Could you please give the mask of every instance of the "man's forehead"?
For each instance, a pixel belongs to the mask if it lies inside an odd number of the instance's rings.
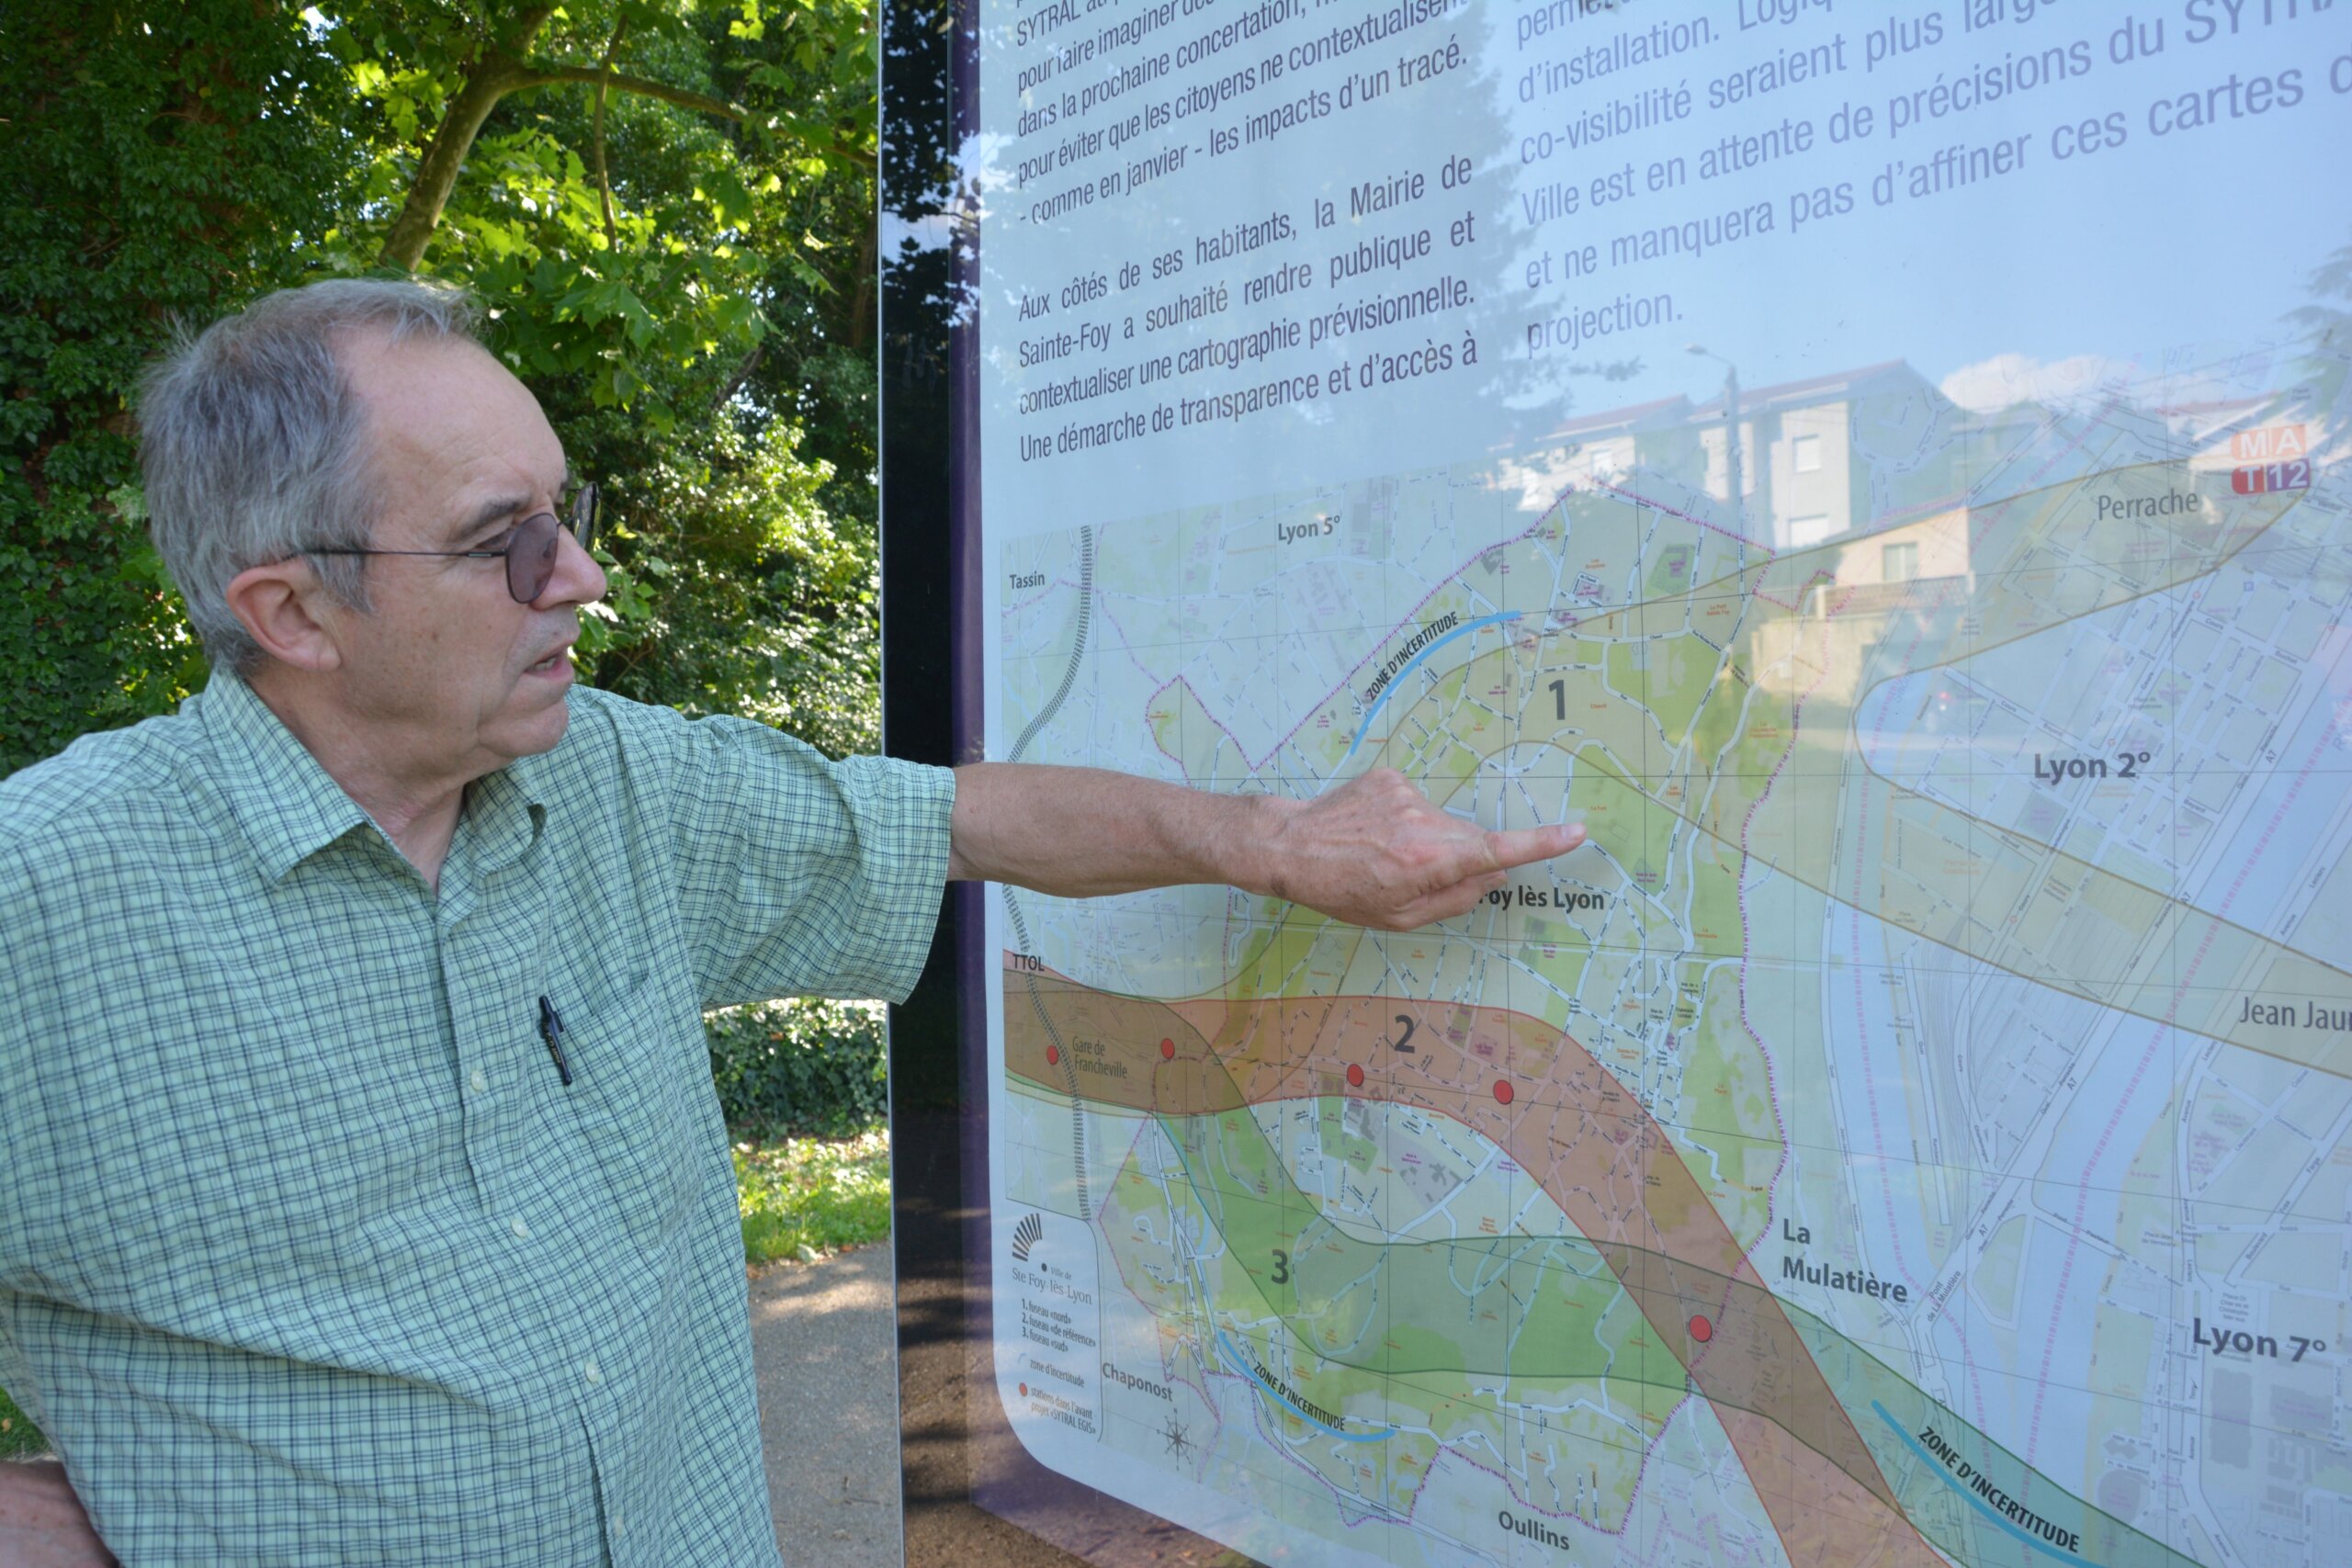
[[[563,449],[531,393],[492,354],[469,339],[410,338],[396,342],[379,331],[356,335],[345,350],[353,386],[367,408],[378,452],[399,470],[385,477],[441,492],[463,491],[469,513],[496,491],[560,488],[568,476]]]

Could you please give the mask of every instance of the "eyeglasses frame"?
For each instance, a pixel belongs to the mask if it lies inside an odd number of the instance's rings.
[[[553,521],[559,533],[569,531],[584,550],[592,549],[601,514],[599,489],[594,482],[583,482],[565,507],[563,516],[552,512],[535,513],[520,521],[508,535],[509,543],[503,547],[465,550],[413,550],[334,547],[305,547],[296,553],[322,556],[401,556],[447,558],[507,558],[506,577],[510,595],[517,604],[531,604],[544,592],[554,572],[551,554],[536,592],[525,596],[515,581],[513,541],[543,516]]]

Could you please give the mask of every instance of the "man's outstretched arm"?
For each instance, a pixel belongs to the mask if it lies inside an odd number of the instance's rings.
[[[1224,884],[1302,904],[1350,924],[1401,931],[1466,912],[1486,894],[1506,884],[1510,868],[1567,852],[1585,841],[1577,824],[1491,832],[1439,810],[1398,773],[1380,769],[1309,800],[1210,794],[1110,772],[1025,764],[978,763],[957,768],[949,874],[953,879],[1001,881],[1062,897],[1087,897],[1181,884]]]

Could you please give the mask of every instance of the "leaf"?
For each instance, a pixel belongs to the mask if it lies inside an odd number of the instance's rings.
[[[705,174],[695,196],[710,202],[720,222],[729,225],[737,225],[749,221],[753,214],[754,205],[752,194],[732,168],[714,168]]]

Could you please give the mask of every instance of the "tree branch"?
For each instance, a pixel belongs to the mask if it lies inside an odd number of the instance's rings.
[[[749,123],[756,117],[742,105],[725,101],[646,78],[599,69],[525,62],[526,76],[515,90],[562,84],[591,85],[644,96],[742,124]],[[825,149],[832,155],[870,168],[876,163],[872,153],[843,148],[836,143]]]
[[[380,260],[406,271],[413,271],[440,217],[475,138],[498,101],[520,84],[523,74],[513,55],[534,37],[555,9],[555,5],[534,3],[518,11],[499,43],[468,69],[464,83],[449,105],[424,153],[401,209],[387,235]]]
[[[617,252],[618,245],[605,153],[605,123],[607,83],[600,81],[596,88],[594,115],[593,145],[603,220],[609,249]],[[617,23],[600,63],[608,73],[626,30],[626,21]]]
[[[556,5],[534,3],[518,10],[506,28],[495,40],[494,52],[512,60],[519,58],[556,8]]]
[[[554,5],[531,4],[519,13],[503,39],[471,66],[428,146],[401,209],[386,238],[381,260],[408,271],[415,269],[475,140],[498,101],[511,93],[565,84],[589,85],[598,89],[596,156],[600,186],[605,192],[607,232],[614,232],[608,186],[605,185],[602,138],[602,100],[607,89],[632,93],[740,123],[753,118],[743,107],[660,82],[603,68],[563,66],[524,61],[518,54],[555,10]],[[873,156],[834,148],[835,154],[871,166]]]
[[[646,78],[593,68],[544,65],[526,62],[519,67],[520,77],[509,91],[568,83],[612,87],[736,121],[748,119],[750,112],[742,107]]]
[[[415,269],[479,130],[499,100],[523,82],[516,66],[494,57],[473,68],[452,100],[423,158],[402,208],[387,236],[380,259],[407,272]]]
[[[756,342],[739,365],[735,372],[713,401],[712,408],[714,412],[723,409],[741,389],[761,360],[763,344]]]

